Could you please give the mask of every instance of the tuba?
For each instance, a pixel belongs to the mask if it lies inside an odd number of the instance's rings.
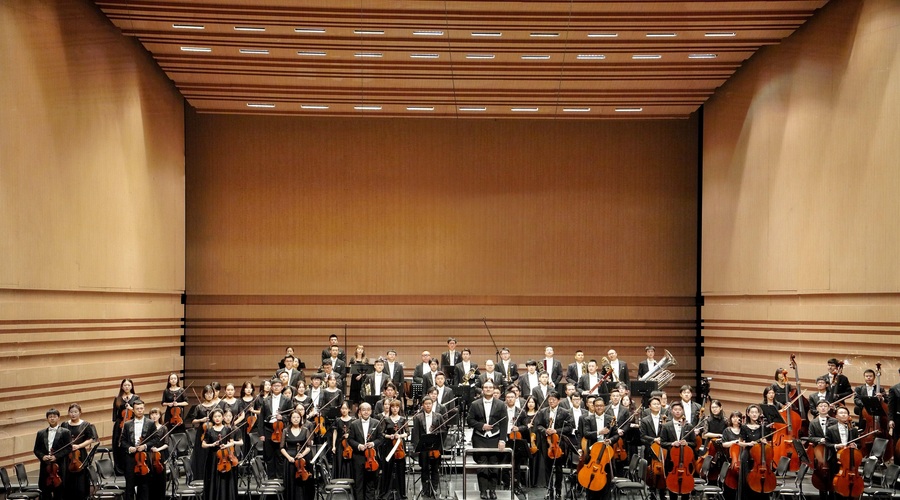
[[[667,350],[665,350],[665,354],[662,360],[649,372],[640,378],[640,381],[656,381],[660,390],[666,386],[676,376],[667,368],[677,364],[676,360],[672,354]]]

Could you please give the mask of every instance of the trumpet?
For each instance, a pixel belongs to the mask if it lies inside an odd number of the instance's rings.
[[[465,385],[469,383],[470,379],[474,376],[475,372],[475,368],[473,366],[464,376],[461,382],[461,384]]]

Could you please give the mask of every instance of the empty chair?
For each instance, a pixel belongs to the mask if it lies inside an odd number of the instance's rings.
[[[808,465],[803,462],[798,470],[796,476],[792,485],[786,485],[777,486],[772,495],[774,499],[792,498],[796,498],[799,500],[805,500],[805,496],[802,487],[804,478],[808,471]]]
[[[87,469],[92,486],[93,493],[90,498],[93,499],[98,499],[121,498],[124,496],[125,490],[114,486],[108,486],[104,485],[95,468],[87,467]]]
[[[716,484],[705,484],[694,490],[695,495],[698,495],[705,499],[708,498],[712,498],[718,500],[724,500],[724,481],[727,471],[730,466],[730,462],[726,460],[726,461],[722,463],[721,470],[718,480]]]
[[[882,498],[889,499],[898,494],[895,488],[897,480],[900,475],[900,465],[896,464],[891,464],[886,469],[882,486],[869,486],[863,489],[862,497]]]
[[[30,484],[26,469],[24,463],[15,463],[14,467],[18,484],[19,484],[19,491],[23,492],[28,491],[40,491],[39,485],[34,485]]]
[[[643,500],[649,500],[649,491],[646,484],[645,479],[648,463],[646,459],[640,458],[633,469],[633,473],[632,480],[622,481],[615,481],[612,483],[614,496],[618,499],[621,494],[627,496],[632,493],[638,493]]]
[[[10,479],[7,470],[4,468],[0,468],[0,482],[6,494],[6,499],[11,500],[21,500],[36,499],[40,497],[40,492],[31,490],[27,491],[17,490],[13,489],[10,483]]]

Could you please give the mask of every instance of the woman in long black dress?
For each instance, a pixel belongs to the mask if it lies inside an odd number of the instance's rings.
[[[350,414],[350,407],[348,401],[344,401],[340,407],[340,416],[336,418],[332,426],[332,450],[334,457],[333,478],[352,478],[352,450],[347,443],[346,438],[348,437],[350,424],[355,420]]]
[[[113,432],[112,439],[114,464],[117,475],[124,475],[124,469],[126,462],[126,450],[120,446],[122,429],[124,425],[125,421],[132,419],[133,415],[132,407],[135,401],[140,397],[134,393],[134,385],[132,379],[123,379],[120,385],[120,389],[117,396],[114,401],[112,410]]]
[[[180,386],[179,381],[179,376],[175,373],[170,373],[167,380],[167,387],[163,391],[161,403],[165,410],[165,414],[162,423],[168,424],[176,429],[172,433],[183,433],[185,429],[184,421],[189,405],[185,389]],[[177,408],[178,418],[173,423],[173,416]],[[178,419],[181,420],[181,425],[178,425]]]
[[[764,437],[765,429],[761,422],[762,410],[758,405],[750,405],[747,410],[747,419],[741,429],[741,440],[739,444],[742,448],[741,460],[744,477],[741,495],[742,500],[764,500],[769,498],[769,494],[757,493],[751,489],[747,480],[748,474],[752,467],[757,466],[753,462],[750,452],[751,448],[758,443],[770,444]]]
[[[387,415],[382,420],[382,427],[384,438],[380,455],[385,458],[385,464],[382,476],[382,496],[386,496],[390,491],[395,490],[400,496],[401,500],[406,500],[406,490],[405,471],[406,467],[405,440],[409,433],[405,425],[407,418],[400,414],[401,404],[399,400],[395,399],[390,402]],[[386,459],[399,440],[399,444],[390,461]],[[402,449],[403,453],[397,453]]]
[[[710,403],[710,413],[707,423],[707,427],[702,436],[704,445],[712,458],[707,478],[711,483],[717,480],[720,470],[721,463],[724,458],[723,449],[721,445],[722,432],[727,428],[728,422],[725,417],[723,407],[720,401],[713,399]]]
[[[361,372],[351,376],[349,394],[348,398],[351,404],[351,412],[355,414],[355,407],[362,401],[361,390],[366,374]],[[369,359],[366,355],[364,345],[357,345],[355,353],[348,361],[348,373],[351,372],[350,367],[357,363],[367,365],[370,363]]]
[[[189,419],[196,428],[196,434],[194,446],[194,452],[191,458],[191,463],[192,477],[196,480],[204,477],[207,461],[209,455],[208,451],[202,444],[205,439],[205,434],[208,430],[213,410],[219,409],[215,400],[215,392],[211,385],[206,385],[203,389],[202,395],[203,399],[200,403],[192,408],[190,412]]]
[[[741,411],[733,411],[728,418],[728,424],[726,428],[722,430],[721,447],[730,458],[736,455],[731,453],[733,446],[736,450],[737,459],[727,458],[731,462],[731,466],[736,467],[736,470],[740,471],[741,467],[739,463],[735,466],[735,462],[740,462],[740,446],[741,432],[743,417]],[[724,495],[727,500],[733,500],[737,495],[737,489],[729,487],[730,482],[725,480]],[[739,471],[734,479],[739,489],[744,482],[744,480]],[[724,470],[719,474],[726,474],[729,472]]]
[[[166,425],[161,420],[161,411],[157,408],[152,408],[148,414],[149,419],[158,425],[156,436],[159,440],[157,446],[151,447],[149,457],[150,462],[149,485],[149,497],[152,499],[163,499],[166,495],[166,466],[169,456],[169,451],[168,438],[162,439],[169,433]],[[154,454],[159,453],[158,457]]]
[[[70,449],[70,458],[68,462],[68,469],[64,486],[65,498],[72,500],[84,500],[90,496],[90,478],[87,470],[88,464],[85,464],[90,448],[98,442],[95,426],[81,419],[81,407],[76,402],[68,406],[69,420],[60,425],[71,432],[72,440],[72,445]],[[85,465],[80,467],[74,466],[75,461],[71,459],[73,454],[77,454],[80,462]]]
[[[283,474],[286,500],[312,500],[315,495],[315,484],[312,473],[312,467],[308,462],[311,457],[312,425],[306,422],[304,406],[298,406],[290,415],[290,425],[284,431],[280,448],[280,452],[285,459]],[[299,470],[299,463],[301,459],[305,462],[304,468],[308,476],[305,480]]]
[[[225,397],[221,401],[220,408],[224,411],[230,409],[233,415],[238,415],[240,411],[239,404],[240,406],[240,401],[237,396],[236,389],[232,382],[225,385]]]
[[[224,415],[221,409],[216,408],[211,412],[212,421],[206,432],[202,445],[210,455],[205,467],[204,482],[204,500],[233,500],[237,499],[238,481],[238,469],[231,463],[227,466],[223,466],[228,459],[224,457],[217,457],[218,451],[234,453],[234,447],[243,443],[234,439],[232,428],[224,425]]]

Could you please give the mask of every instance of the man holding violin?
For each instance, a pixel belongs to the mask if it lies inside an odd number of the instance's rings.
[[[262,403],[260,417],[257,422],[260,439],[263,443],[263,454],[269,479],[276,478],[276,472],[282,470],[283,458],[280,452],[280,444],[282,433],[285,427],[285,418],[284,414],[292,408],[291,401],[282,395],[283,385],[280,379],[271,379],[272,394],[264,399]],[[280,432],[276,432],[276,426],[280,428]],[[272,439],[274,434],[277,439]]]
[[[145,406],[141,400],[136,400],[133,404],[134,418],[124,423],[121,446],[127,454],[124,472],[126,483],[124,498],[130,500],[137,498],[139,500],[149,500],[150,477],[149,472],[150,460],[149,449],[157,444],[156,425],[149,419],[144,417]]]
[[[563,477],[562,470],[566,456],[563,450],[568,444],[568,439],[562,436],[569,436],[573,427],[570,413],[559,406],[559,394],[555,391],[550,391],[547,397],[547,407],[540,410],[536,415],[534,424],[539,434],[545,437],[541,444],[541,451],[544,455],[546,475],[550,489],[550,500],[558,499],[561,494]]]
[[[381,447],[383,440],[383,435],[380,422],[371,418],[372,408],[370,404],[364,402],[359,405],[359,418],[350,424],[348,436],[348,443],[353,450],[354,490],[356,500],[375,500],[378,481],[378,459],[376,450]]]
[[[67,465],[67,458],[72,439],[71,433],[66,429],[60,426],[60,412],[53,407],[46,412],[46,417],[49,427],[41,430],[37,433],[33,451],[35,455],[41,462],[39,481],[42,500],[53,499],[61,499],[65,497],[63,486]]]

